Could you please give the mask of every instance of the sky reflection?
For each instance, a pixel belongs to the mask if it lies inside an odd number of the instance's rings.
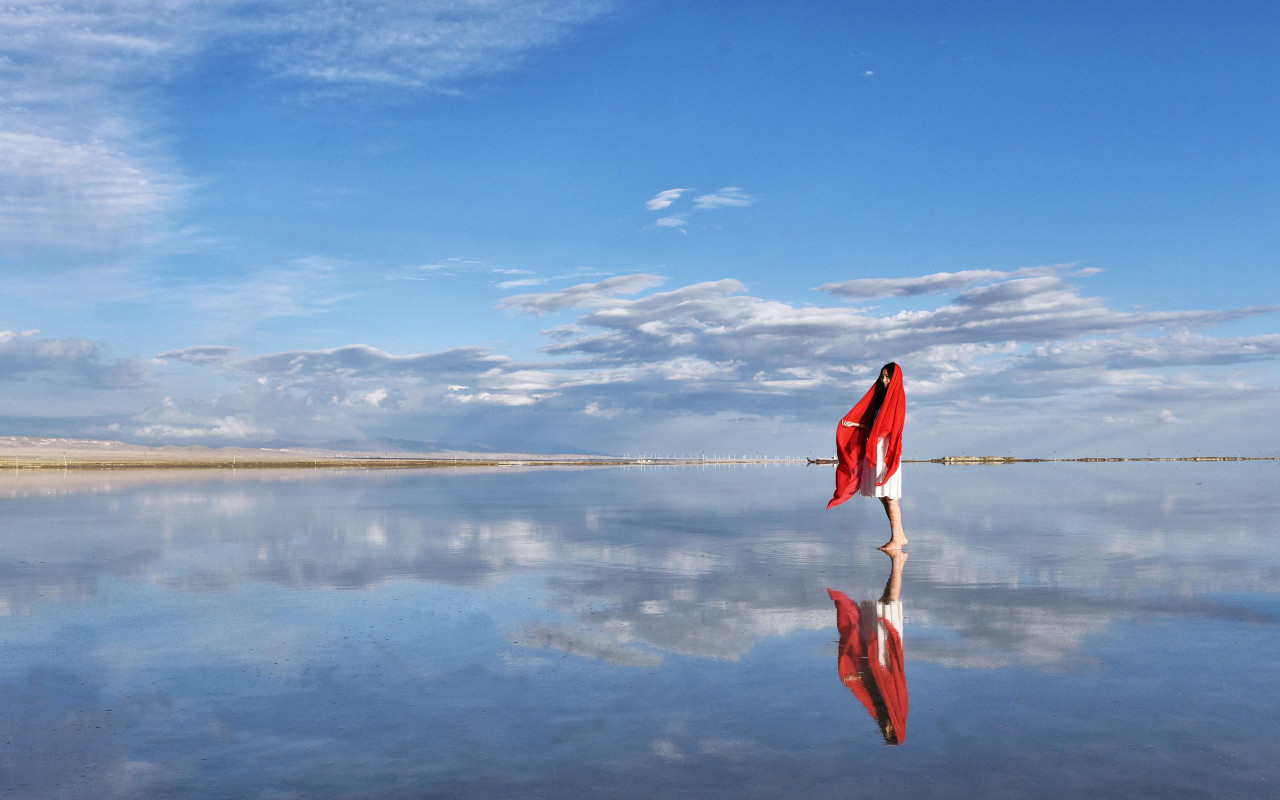
[[[1276,725],[1280,704],[1270,699],[1270,662],[1280,644],[1274,464],[1035,465],[965,468],[913,464],[916,494],[903,500],[911,556],[901,575],[904,650],[910,676],[911,768],[875,748],[885,739],[831,668],[839,637],[829,587],[857,602],[883,597],[892,562],[877,550],[886,525],[878,504],[853,502],[826,513],[830,471],[799,467],[327,473],[9,475],[0,480],[0,608],[3,630],[0,787],[30,798],[64,796],[82,790],[104,796],[516,796],[584,791],[636,797],[674,791],[688,796],[826,794],[863,768],[936,797],[1022,786],[1051,797],[1090,787],[1147,791],[1174,779],[1216,796],[1218,784],[1244,791],[1280,777],[1261,745],[1239,738],[1238,726]],[[1097,776],[1065,780],[1056,765],[1027,755],[1051,748],[1100,759]],[[1224,652],[1234,665],[1230,682],[1196,680],[1187,666],[1220,671]],[[973,772],[955,754],[1008,764],[1002,778]],[[1228,778],[1212,768],[1219,757],[1233,764]]]

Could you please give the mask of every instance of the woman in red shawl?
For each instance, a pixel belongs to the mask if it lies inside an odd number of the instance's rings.
[[[899,499],[902,493],[900,464],[906,404],[901,371],[896,362],[883,365],[878,379],[858,403],[841,421],[837,431],[837,452],[836,489],[827,509],[845,502],[856,493],[881,499],[891,527],[891,540],[879,548],[889,552],[899,550],[909,542],[902,529]]]

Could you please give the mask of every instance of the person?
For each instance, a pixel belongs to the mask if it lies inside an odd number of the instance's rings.
[[[855,494],[879,498],[890,523],[891,539],[878,549],[888,552],[899,550],[909,542],[903,530],[899,499],[902,495],[901,459],[903,430],[906,404],[901,369],[895,361],[882,366],[876,382],[841,421],[837,429],[837,449],[836,490],[828,504],[828,509],[843,503]]]

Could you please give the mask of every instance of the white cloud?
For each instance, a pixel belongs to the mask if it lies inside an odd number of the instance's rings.
[[[315,256],[295,260],[286,266],[263,269],[237,278],[168,290],[169,302],[187,304],[194,308],[206,322],[206,328],[216,332],[238,332],[256,323],[275,318],[312,316],[324,313],[343,301],[355,297],[358,293],[348,288],[344,273],[351,267],[347,262]]]
[[[350,345],[327,350],[289,351],[243,359],[236,364],[237,368],[251,375],[266,377],[275,385],[311,385],[319,381],[334,384],[387,377],[438,378],[491,373],[513,363],[508,358],[493,354],[485,348],[467,347],[426,354],[394,355],[366,345]]]
[[[271,429],[258,429],[232,416],[213,420],[199,419],[188,425],[161,423],[143,425],[135,428],[133,435],[141,439],[150,439],[162,442],[167,442],[196,439],[207,440],[237,440],[254,439],[275,436]]]
[[[685,188],[675,188],[662,191],[658,193],[646,203],[646,207],[652,211],[662,210],[667,208],[689,190]]]
[[[658,218],[654,223],[656,227],[674,228],[686,234],[690,214],[700,211],[750,205],[755,199],[737,186],[729,186],[712,193],[701,195],[695,198],[692,210],[671,214]],[[693,190],[685,188],[663,190],[646,202],[646,207],[652,211],[662,211],[668,209],[686,193]]]
[[[321,395],[358,391],[364,381],[390,382],[428,407],[447,398],[457,405],[491,405],[535,409],[544,414],[606,419],[643,407],[651,424],[674,415],[747,414],[760,418],[806,416],[829,403],[829,397],[865,383],[881,362],[893,359],[905,364],[909,392],[916,403],[936,406],[924,416],[938,420],[996,413],[1009,417],[1067,397],[1110,397],[1111,406],[1097,417],[1127,418],[1140,393],[1165,392],[1198,385],[1197,373],[1165,374],[1160,367],[1200,368],[1280,359],[1280,337],[1269,335],[1223,339],[1195,331],[1234,318],[1266,313],[1266,308],[1219,311],[1115,311],[1052,274],[1023,277],[1011,270],[998,282],[964,292],[931,310],[873,313],[855,308],[798,306],[751,296],[738,280],[709,281],[632,298],[662,281],[651,274],[620,276],[559,291],[509,297],[500,305],[527,313],[546,313],[575,307],[585,309],[574,324],[548,330],[544,364],[519,363],[483,350],[460,350],[430,355],[395,356],[363,347],[285,353],[243,360],[239,368],[285,387]]]
[[[509,296],[499,306],[532,315],[578,308],[575,319],[544,331],[545,344],[535,361],[519,361],[482,346],[397,355],[365,345],[243,356],[230,347],[207,345],[166,351],[155,358],[196,368],[159,374],[165,385],[198,380],[200,367],[213,368],[221,379],[243,379],[240,388],[209,401],[185,400],[154,408],[133,420],[132,429],[154,437],[166,430],[191,440],[223,435],[241,442],[268,431],[282,438],[315,442],[368,435],[484,442],[507,450],[530,437],[622,453],[664,445],[717,452],[717,442],[765,436],[791,449],[808,440],[826,448],[821,420],[845,411],[885,360],[903,363],[911,406],[912,446],[931,456],[962,449],[971,441],[990,453],[1034,442],[1039,454],[1078,452],[1090,441],[1142,451],[1253,447],[1250,426],[1266,425],[1277,397],[1280,334],[1217,336],[1210,330],[1221,323],[1272,313],[1276,307],[1168,311],[1115,309],[1054,273],[1027,276],[1016,270],[926,307],[909,310],[800,305],[751,295],[743,283],[727,278],[656,291],[663,278],[649,274],[622,275],[557,291]],[[49,374],[102,386],[113,369],[139,383],[141,367],[105,360],[96,345],[83,340],[57,340],[40,345],[11,331],[0,337],[0,372],[15,382]],[[1220,404],[1234,426],[1228,431],[1180,425],[1175,448],[1171,422],[1205,418],[1210,403]]]
[[[743,207],[751,204],[756,200],[740,188],[735,186],[727,186],[715,192],[699,196],[695,200],[695,208],[703,210],[731,207]]]
[[[115,133],[105,137],[95,132],[92,139],[69,140],[47,135],[0,130],[0,221],[0,255],[17,255],[39,245],[64,245],[76,248],[114,248],[130,240],[145,240],[164,221],[186,193],[185,182],[158,157]],[[0,125],[6,123],[0,111]]]
[[[583,409],[583,413],[591,416],[595,416],[607,419],[611,419],[615,418],[622,413],[622,409],[614,408],[601,408],[600,404],[596,402],[591,402]]]
[[[259,37],[266,63],[280,74],[324,83],[440,91],[455,89],[459,80],[509,69],[521,63],[531,51],[555,45],[607,11],[613,3],[602,0],[510,0],[498,3],[481,0],[393,0],[376,4],[348,0],[317,0],[302,2],[281,1],[241,5],[229,28]]]
[[[38,338],[35,332],[20,333],[9,330],[0,330],[0,380],[16,381],[47,380],[105,389],[138,387],[146,383],[147,374],[141,362],[135,359],[106,359],[100,346],[88,340],[75,338]]]
[[[505,290],[510,289],[544,285],[549,282],[547,279],[535,278],[527,278],[513,280],[503,281],[496,284],[496,288]]]
[[[507,392],[503,393],[489,392],[479,392],[474,394],[463,394],[459,393],[450,395],[451,399],[461,403],[472,403],[513,407],[534,405],[540,400],[554,395],[539,395]]]
[[[366,402],[367,392],[361,390],[373,382],[362,382],[362,386],[336,391],[322,381],[312,381],[304,390],[284,379],[259,381],[250,378],[236,391],[209,398],[182,398],[167,396],[130,418],[121,428],[132,437],[160,442],[179,439],[188,443],[213,444],[230,442],[252,444],[279,439],[307,442],[322,442],[362,436],[356,421],[381,416],[386,412]]]
[[[498,304],[498,308],[513,309],[526,314],[547,314],[567,308],[599,305],[618,295],[633,294],[658,285],[665,281],[663,277],[650,274],[634,274],[612,277],[595,283],[579,284],[560,291],[517,295],[506,298]]]
[[[1009,402],[1098,390],[1115,392],[1164,391],[1198,379],[1157,371],[1170,366],[1190,370],[1280,359],[1280,335],[1220,338],[1194,330],[1274,310],[1268,307],[1207,311],[1115,311],[1054,276],[1015,278],[964,293],[931,310],[873,313],[854,308],[801,306],[750,296],[738,280],[710,281],[630,298],[663,282],[659,276],[637,273],[556,291],[508,297],[499,306],[533,314],[584,308],[575,324],[549,329],[544,364],[519,363],[479,347],[399,356],[361,345],[318,351],[293,351],[236,360],[233,368],[276,385],[307,391],[374,391],[392,381],[410,381],[461,401],[533,405],[565,396],[565,409],[625,409],[650,392],[661,393],[664,407],[700,413],[727,408],[750,414],[802,410],[821,392],[865,380],[886,359],[903,361],[912,395],[924,402],[995,396]],[[224,363],[232,354],[217,348],[166,352],[163,357],[197,363]],[[361,390],[362,382],[379,382]]]
[[[1148,368],[1192,366],[1219,366],[1280,358],[1280,334],[1266,334],[1250,337],[1211,337],[1196,333],[1183,331],[1156,338],[1125,335],[1112,339],[1057,342],[1033,348],[1020,368],[1026,370],[1051,370],[1057,372],[1094,369],[1100,367],[1110,370],[1130,370]]]
[[[194,346],[177,350],[167,351],[156,355],[155,359],[169,361],[176,361],[184,363],[200,365],[213,365],[226,363],[238,353],[238,348],[223,346]]]
[[[268,428],[262,428],[238,415],[212,416],[198,414],[182,409],[172,397],[165,397],[158,406],[139,416],[137,420],[143,423],[134,429],[134,436],[162,441],[201,439],[215,439],[238,440],[273,437],[276,433]]]
[[[837,297],[852,298],[873,298],[895,296],[915,296],[948,292],[975,285],[1022,277],[1057,274],[1069,269],[1073,265],[1057,265],[1025,268],[1011,271],[987,270],[969,270],[952,273],[943,272],[917,277],[893,278],[870,278],[823,284],[815,289]],[[1076,275],[1093,274],[1097,271],[1079,271]]]
[[[530,52],[557,44],[608,10],[611,2],[582,0],[392,0],[375,4],[340,0],[267,0],[260,2],[193,0],[72,0],[56,4],[17,2],[0,7],[0,256],[38,249],[118,250],[147,245],[167,234],[192,186],[159,130],[164,120],[153,93],[177,70],[211,47],[234,48],[273,74],[331,90],[456,91],[463,81],[518,66]]]
[[[146,99],[134,89],[142,82],[162,79],[175,62],[194,52],[203,13],[196,2],[147,3],[104,0],[62,4],[15,3],[0,8],[0,241],[10,254],[34,247],[112,248],[148,238],[171,214],[187,190],[187,182],[166,157],[156,135],[145,121],[151,114]]]

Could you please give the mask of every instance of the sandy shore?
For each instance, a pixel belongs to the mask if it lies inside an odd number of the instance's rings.
[[[357,453],[305,448],[211,448],[199,446],[168,446],[152,447],[108,440],[91,440],[38,437],[2,436],[0,440],[0,469],[128,469],[151,468],[370,468],[521,465],[558,464],[597,464],[620,463],[618,459],[572,454],[546,456],[511,453],[411,453],[399,452]]]
[[[147,446],[115,441],[38,437],[0,436],[0,470],[57,469],[153,469],[356,468],[411,468],[521,466],[588,466],[711,463],[763,463],[767,461],[793,461],[802,459],[738,459],[625,458],[579,454],[551,454],[448,452],[435,453],[385,452],[349,452],[304,448],[211,448],[200,446]]]
[[[584,466],[786,463],[834,464],[836,459],[723,457],[717,458],[691,458],[669,457],[633,458],[571,454],[544,455],[515,453],[444,452],[439,453],[385,452],[346,452],[305,448],[211,448],[200,446],[147,446],[116,441],[41,437],[0,436],[0,470],[61,469],[206,469],[303,468],[409,468],[521,466]],[[951,456],[928,459],[902,459],[906,463],[936,463],[952,465],[969,465],[1056,462],[1217,461],[1280,460],[1275,456],[1257,457],[1233,456],[1032,458],[1007,456]]]

